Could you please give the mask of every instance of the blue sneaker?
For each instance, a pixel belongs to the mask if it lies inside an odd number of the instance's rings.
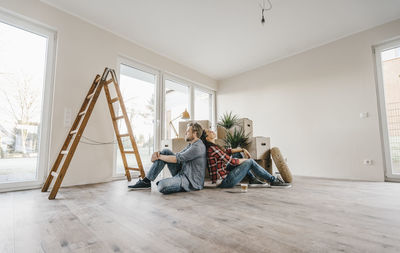
[[[272,187],[288,188],[292,187],[290,183],[283,182],[285,181],[278,176],[276,176],[275,181],[271,182],[270,185]]]
[[[141,179],[140,179],[136,182],[137,183],[133,185],[129,185],[128,188],[133,189],[147,189],[151,188],[151,182],[146,182]]]

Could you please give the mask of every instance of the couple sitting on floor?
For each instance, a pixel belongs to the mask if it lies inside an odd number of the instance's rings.
[[[253,173],[259,177],[269,182],[270,186],[288,187],[291,186],[278,177],[274,177],[252,159],[240,158],[234,158],[233,153],[241,152],[243,149],[229,149],[225,150],[215,143],[216,136],[214,132],[210,130],[203,130],[201,126],[197,123],[189,123],[185,135],[185,140],[190,143],[182,151],[175,154],[170,149],[164,149],[160,152],[153,153],[151,160],[153,163],[146,177],[140,180],[133,185],[127,186],[132,189],[138,189],[151,188],[151,181],[154,181],[166,164],[173,177],[160,180],[157,184],[158,189],[161,193],[166,194],[178,192],[200,190],[204,187],[205,170],[208,162],[208,170],[213,184],[217,184],[217,178],[221,176],[222,182],[216,187],[229,188],[233,187],[241,181],[246,175],[250,175],[250,183],[255,183],[260,182],[254,177]],[[248,150],[243,150],[246,156],[250,157]]]

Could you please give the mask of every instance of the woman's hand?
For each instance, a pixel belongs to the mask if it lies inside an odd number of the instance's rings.
[[[249,154],[248,150],[244,149],[243,150],[245,157],[245,158],[250,159],[251,157],[250,152]]]

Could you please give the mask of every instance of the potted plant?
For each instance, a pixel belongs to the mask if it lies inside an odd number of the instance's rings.
[[[249,143],[249,137],[245,135],[244,130],[241,128],[234,128],[232,132],[231,131],[227,131],[226,133],[226,137],[224,140],[227,147],[233,148],[242,147],[240,148],[246,147]]]
[[[219,121],[217,125],[217,135],[219,139],[225,139],[227,134],[227,130],[229,130],[236,125],[237,125],[238,119],[239,119],[237,115],[232,113],[232,111],[230,112],[225,112],[219,119]]]

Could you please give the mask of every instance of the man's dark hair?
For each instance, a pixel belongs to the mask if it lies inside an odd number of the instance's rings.
[[[187,126],[190,127],[192,127],[192,131],[195,132],[196,132],[197,139],[198,138],[200,138],[203,132],[203,128],[202,127],[199,123],[195,122],[191,122],[190,124],[189,122]]]

